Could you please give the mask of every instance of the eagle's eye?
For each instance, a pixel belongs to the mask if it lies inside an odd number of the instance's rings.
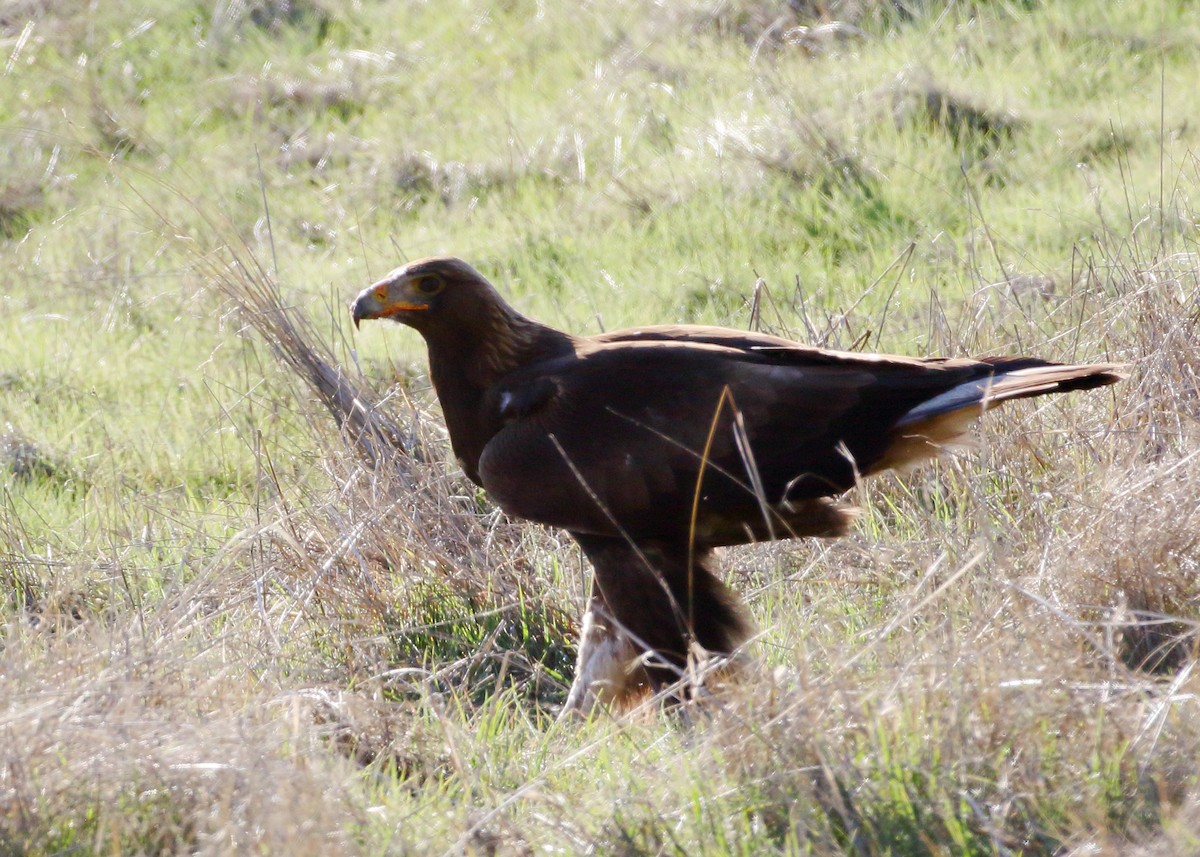
[[[415,290],[419,293],[426,296],[431,296],[439,292],[443,287],[443,283],[440,277],[433,275],[428,275],[417,278],[413,285]]]

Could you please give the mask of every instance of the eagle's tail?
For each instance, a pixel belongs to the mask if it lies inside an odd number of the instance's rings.
[[[970,442],[970,426],[981,414],[1010,400],[1101,387],[1116,383],[1126,377],[1117,364],[1066,365],[1033,358],[1001,357],[981,360],[981,375],[962,382],[918,404],[902,416],[893,426],[894,442],[869,473],[876,473],[889,469],[906,469],[937,456],[943,449]]]

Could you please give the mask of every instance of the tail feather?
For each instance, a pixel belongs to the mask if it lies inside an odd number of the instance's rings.
[[[1010,400],[1101,387],[1116,383],[1126,377],[1117,364],[1068,365],[1052,363],[1034,358],[989,358],[981,362],[991,366],[993,371],[974,379],[960,383],[912,408],[897,421],[893,431],[895,439],[885,454],[870,470],[868,475],[891,469],[906,470],[936,457],[948,447],[969,444],[971,425],[981,414]]]
[[[1009,400],[1055,393],[1090,389],[1113,384],[1126,377],[1116,364],[1068,365],[1051,363],[1033,358],[990,358],[982,361],[994,367],[993,373],[960,384],[924,402],[907,412],[895,425],[899,429],[942,415],[965,409],[987,410]]]

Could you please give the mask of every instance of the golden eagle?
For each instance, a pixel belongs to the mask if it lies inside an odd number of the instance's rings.
[[[679,679],[694,643],[711,653],[730,654],[747,638],[748,626],[738,599],[712,572],[713,548],[759,541],[845,534],[854,514],[836,500],[861,478],[932,459],[947,445],[960,441],[979,414],[1007,400],[1109,385],[1123,377],[1112,364],[1063,365],[1025,356],[972,359],[916,358],[826,350],[759,333],[707,326],[652,326],[588,336],[573,336],[526,318],[508,305],[485,278],[459,258],[437,257],[408,263],[360,293],[353,306],[353,320],[389,318],[415,328],[427,342],[431,378],[443,411],[453,449],[465,472],[509,514],[568,530],[591,562],[594,574],[567,711],[587,712],[598,703],[622,703],[644,690],[664,688]]]

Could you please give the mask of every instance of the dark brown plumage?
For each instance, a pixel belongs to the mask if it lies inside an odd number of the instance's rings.
[[[428,344],[431,377],[444,413],[453,449],[467,475],[511,514],[568,530],[594,567],[593,594],[584,621],[577,673],[567,708],[584,712],[600,701],[621,701],[644,687],[659,688],[678,679],[694,642],[709,652],[731,653],[746,639],[749,628],[737,599],[712,573],[714,547],[802,536],[839,536],[847,530],[854,514],[835,500],[863,477],[924,462],[961,438],[980,413],[1010,399],[1104,386],[1123,377],[1112,364],[1064,366],[1033,358],[925,359],[829,351],[762,334],[699,326],[646,327],[578,338],[517,314],[478,272],[457,258],[432,258],[409,263],[362,292],[353,305],[354,321],[388,317],[417,329]]]

